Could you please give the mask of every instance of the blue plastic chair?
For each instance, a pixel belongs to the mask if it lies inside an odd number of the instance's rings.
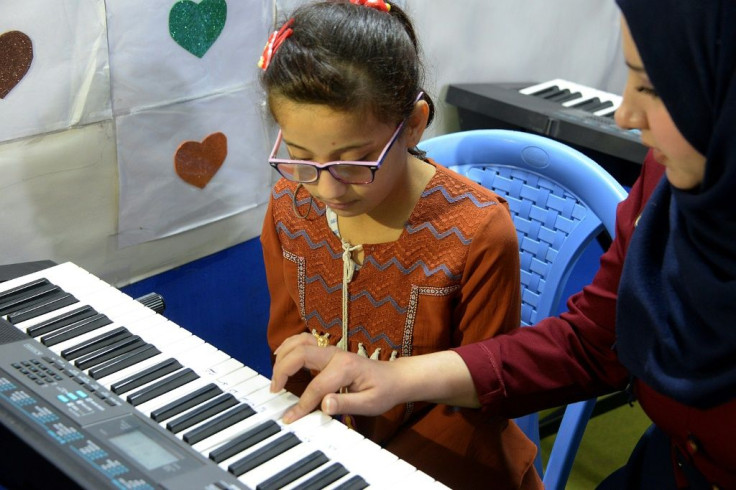
[[[575,149],[549,138],[525,132],[495,129],[481,129],[438,136],[421,142],[419,146],[429,157],[492,190],[508,200],[517,232],[520,250],[522,299],[521,319],[525,327],[556,313],[567,279],[584,250],[604,230],[614,237],[616,205],[627,196],[622,186],[595,162]],[[547,489],[564,489],[579,445],[596,400],[592,399],[571,404],[566,407],[547,465],[543,472],[540,449],[535,464]],[[537,413],[514,420],[539,448],[539,422]]]

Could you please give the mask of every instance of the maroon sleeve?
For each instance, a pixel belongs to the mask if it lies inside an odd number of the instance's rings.
[[[567,300],[568,311],[557,317],[546,318],[534,326],[521,329],[477,343],[453,349],[461,356],[471,372],[479,398],[484,408],[493,413],[510,417],[564,404],[624,388],[628,379],[628,373],[618,361],[614,350],[617,291],[627,247],[638,217],[646,201],[663,174],[664,168],[653,160],[649,153],[642,167],[642,173],[627,197],[617,208],[616,235],[610,248],[601,256],[600,267],[591,284]]]

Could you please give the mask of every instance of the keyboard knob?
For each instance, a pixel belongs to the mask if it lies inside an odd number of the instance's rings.
[[[165,303],[164,299],[160,294],[153,292],[147,294],[137,298],[135,300],[159,314],[163,314],[165,307]]]

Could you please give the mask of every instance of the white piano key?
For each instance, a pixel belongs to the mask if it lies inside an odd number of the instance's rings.
[[[190,351],[182,352],[180,355],[187,365],[199,373],[203,374],[207,369],[227,360],[231,357],[210,344],[204,343],[201,347]]]
[[[278,399],[286,397],[291,401],[291,399],[294,395],[283,390],[273,394],[270,390],[270,381],[268,384],[259,389],[248,394],[242,398],[254,407],[266,406],[269,402],[278,403]],[[289,397],[286,395],[292,395]]]
[[[128,322],[122,325],[132,333],[138,335],[146,341],[160,348],[170,345],[184,338],[191,337],[192,333],[171,322],[159,315],[155,315],[132,323]]]
[[[282,470],[294,464],[302,458],[319,449],[318,447],[309,443],[302,442],[294,447],[267,461],[248,472],[242,475],[238,479],[251,488],[256,488],[258,484],[266,480]]]
[[[286,411],[298,402],[298,397],[290,392],[283,391],[273,396],[268,398],[260,396],[251,398],[252,397],[247,397],[243,400],[253,407],[258,413],[268,413],[271,418],[276,419],[281,418]],[[253,393],[258,395],[262,390]]]
[[[218,378],[226,376],[240,369],[246,368],[246,366],[235,358],[228,357],[221,362],[212,365],[212,366],[205,368],[201,374]],[[250,371],[255,372],[249,368],[246,369]]]
[[[307,439],[312,439],[311,433],[319,430],[328,424],[339,424],[346,428],[343,424],[335,420],[330,416],[318,410],[312,412],[296,421],[289,424],[284,424],[280,415],[277,421],[286,427],[286,429],[294,432],[302,438]]]
[[[610,107],[594,112],[595,116],[605,116],[614,112],[620,105],[622,100],[621,96],[566,80],[562,79],[554,79],[520,89],[519,92],[526,95],[530,95],[546,88],[556,86],[562,89],[568,89],[572,92],[581,92],[582,98],[564,102],[560,105],[568,108],[583,101],[581,100],[597,97],[603,101],[610,101],[613,105]]]
[[[244,365],[242,368],[226,375],[219,379],[219,383],[223,388],[230,392],[236,387],[249,380],[260,377],[260,375],[254,370]]]
[[[245,399],[250,394],[261,389],[270,384],[270,381],[266,378],[260,375],[257,375],[243,380],[236,384],[231,384],[227,387],[227,391],[231,393],[239,399]]]

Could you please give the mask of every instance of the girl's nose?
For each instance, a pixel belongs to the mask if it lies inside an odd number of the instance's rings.
[[[318,195],[323,199],[328,201],[342,196],[347,191],[348,185],[336,180],[326,169],[320,172],[318,181],[316,183]]]

